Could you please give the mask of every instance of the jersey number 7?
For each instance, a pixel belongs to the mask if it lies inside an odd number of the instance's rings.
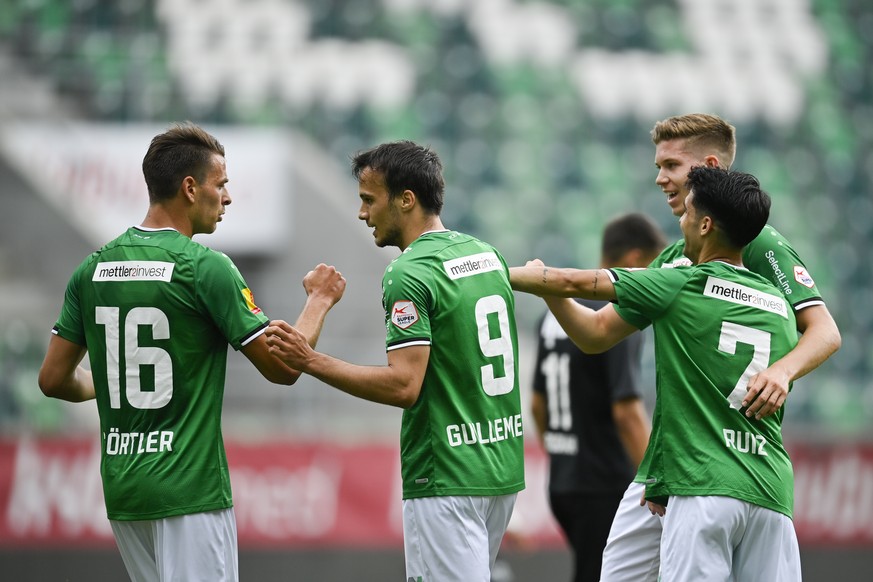
[[[742,407],[742,403],[747,391],[749,380],[756,374],[764,370],[768,366],[771,349],[771,334],[765,331],[729,322],[722,322],[718,350],[735,356],[737,344],[741,343],[751,345],[754,350],[752,359],[746,368],[732,391],[727,398],[731,407],[739,411]]]

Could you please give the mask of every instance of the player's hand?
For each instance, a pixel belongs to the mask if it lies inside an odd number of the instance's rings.
[[[511,267],[509,270],[509,278],[510,284],[513,290],[529,293],[540,296],[542,291],[536,287],[540,278],[540,270],[545,271],[544,263],[538,259],[527,261],[523,267]]]
[[[265,334],[270,353],[277,357],[288,366],[296,370],[305,371],[305,365],[314,353],[306,337],[294,327],[282,320],[273,320],[267,328]]]
[[[658,515],[662,517],[666,514],[666,506],[651,501],[647,501],[645,495],[645,490],[641,496],[639,505],[642,507],[647,507],[652,515]]]
[[[747,393],[741,405],[746,408],[746,417],[764,418],[773,414],[784,404],[788,394],[789,376],[774,365],[751,377],[747,389]]]
[[[647,501],[647,506],[652,515],[657,515],[663,518],[666,512],[666,507],[657,503],[651,501]]]
[[[303,280],[303,285],[307,295],[315,297],[322,296],[329,300],[331,306],[337,303],[341,298],[344,292],[346,285],[346,280],[335,267],[321,263],[312,270],[307,273]]]

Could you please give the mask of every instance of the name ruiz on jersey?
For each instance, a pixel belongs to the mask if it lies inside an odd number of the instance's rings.
[[[487,252],[458,258],[443,262],[444,270],[450,279],[455,280],[492,271],[502,270],[502,265],[495,252]]]
[[[759,309],[777,314],[787,319],[787,307],[783,298],[770,294],[736,283],[714,277],[708,277],[704,290],[702,295],[738,304],[747,305]]]
[[[449,425],[445,428],[449,445],[453,447],[464,445],[480,445],[498,442],[512,438],[518,438],[523,436],[522,419],[520,413],[513,416],[494,419],[490,419],[484,422],[471,422]]]
[[[767,444],[767,442],[764,436],[747,432],[724,428],[723,435],[726,447],[736,450],[741,453],[763,456],[770,456],[764,449]]]
[[[156,281],[171,282],[175,263],[156,261],[113,261],[98,263],[92,277],[92,281]]]

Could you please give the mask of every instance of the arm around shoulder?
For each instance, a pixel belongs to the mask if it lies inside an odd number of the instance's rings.
[[[797,344],[790,352],[750,379],[742,406],[747,407],[746,416],[760,418],[771,415],[782,406],[787,397],[790,383],[804,376],[818,367],[841,347],[841,336],[834,320],[824,305],[814,305],[801,310],[796,314],[798,331],[802,334]]]
[[[778,367],[784,370],[789,380],[794,381],[813,371],[823,363],[841,347],[841,336],[837,326],[826,306],[822,304],[805,308],[796,313],[797,329],[802,334],[796,346],[782,358],[774,363],[772,367]]]

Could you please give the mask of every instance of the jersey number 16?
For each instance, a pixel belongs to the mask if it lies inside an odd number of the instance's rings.
[[[120,323],[120,311],[118,307],[97,306],[96,311],[96,323],[105,327],[107,376],[110,406],[116,409],[121,408],[121,398],[120,379],[122,373],[120,356],[122,347],[124,351],[125,396],[130,405],[138,409],[155,409],[162,408],[171,400],[173,392],[173,377],[172,362],[168,352],[158,347],[138,345],[138,334],[139,326],[150,326],[154,340],[169,340],[169,320],[161,310],[153,307],[135,307],[128,312],[124,320],[123,329]],[[154,367],[154,391],[143,391],[140,378],[140,367],[145,365]]]

